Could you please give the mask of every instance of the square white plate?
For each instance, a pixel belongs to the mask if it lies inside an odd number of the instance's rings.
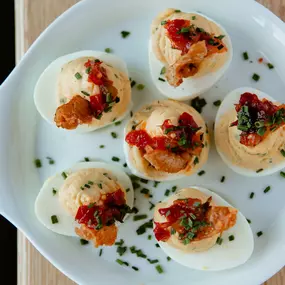
[[[49,231],[40,224],[34,215],[34,201],[43,181],[49,176],[70,166],[86,157],[110,161],[112,156],[119,156],[121,165],[125,162],[122,151],[123,131],[124,122],[121,126],[111,126],[90,134],[70,134],[46,123],[37,114],[33,101],[33,89],[40,74],[51,61],[62,55],[84,49],[102,50],[109,47],[126,61],[132,78],[147,86],[143,91],[133,90],[134,111],[144,104],[162,96],[158,92],[151,81],[148,66],[148,43],[150,31],[150,23],[157,13],[169,7],[173,7],[186,11],[199,11],[218,21],[226,28],[232,39],[234,48],[234,59],[228,72],[212,89],[203,95],[208,103],[202,114],[211,128],[218,108],[211,103],[218,99],[222,99],[232,89],[243,86],[251,86],[262,90],[281,102],[285,102],[284,90],[285,66],[285,27],[282,21],[256,2],[248,0],[155,0],[136,1],[132,0],[117,1],[112,0],[80,2],[61,16],[43,33],[26,54],[23,59],[0,88],[0,132],[1,136],[0,149],[0,212],[21,230],[45,257],[72,279],[81,284],[169,284],[256,285],[262,283],[281,268],[285,263],[285,180],[277,174],[257,179],[243,177],[234,173],[226,167],[212,146],[209,160],[204,169],[207,173],[201,177],[196,175],[171,183],[161,183],[158,188],[153,188],[151,181],[145,187],[151,189],[154,195],[153,202],[161,200],[166,189],[175,185],[179,187],[196,184],[205,186],[215,191],[243,212],[245,216],[251,220],[254,234],[262,229],[265,234],[255,240],[255,249],[252,257],[246,264],[235,269],[219,272],[194,271],[173,262],[167,262],[165,254],[155,246],[155,239],[148,240],[147,235],[137,236],[135,231],[142,222],[134,222],[129,219],[121,228],[119,239],[123,237],[128,246],[137,245],[151,258],[158,258],[166,273],[160,275],[156,272],[155,267],[143,259],[139,259],[128,253],[122,258],[141,269],[136,272],[118,265],[114,262],[117,257],[116,248],[105,248],[102,257],[98,258],[98,250],[89,245],[84,247],[79,244],[79,239],[60,236]],[[148,213],[151,219],[148,202],[138,190],[136,204],[141,213]],[[271,70],[256,61],[261,56],[274,64],[275,69]],[[42,159],[43,166],[38,172],[33,163],[36,157]],[[123,29],[132,32],[128,39],[122,39],[120,33]],[[243,51],[248,51],[252,63],[243,60],[241,55]],[[256,72],[262,77],[258,83],[251,80],[251,75]],[[56,165],[49,165],[45,157],[52,156],[56,160]],[[116,140],[111,138],[110,131],[116,131],[120,137]],[[263,189],[270,184],[273,189],[265,195]],[[221,185],[220,180],[222,175],[226,175],[226,182]],[[249,194],[253,190],[256,194],[254,199],[249,199]],[[106,144],[104,150],[98,148],[100,144]]]

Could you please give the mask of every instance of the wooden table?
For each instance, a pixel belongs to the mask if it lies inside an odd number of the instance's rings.
[[[24,53],[43,30],[49,24],[59,15],[78,1],[79,0],[15,0],[16,18],[16,57],[18,61]],[[70,280],[49,263],[28,241],[21,232],[18,232],[18,285],[71,285],[75,283]],[[285,21],[285,0],[257,0],[271,10]],[[285,285],[285,267],[281,271],[263,285]]]

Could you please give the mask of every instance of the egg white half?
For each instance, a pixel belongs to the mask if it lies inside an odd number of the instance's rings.
[[[272,102],[276,102],[276,100],[267,94],[259,90],[249,87],[241,87],[230,92],[225,98],[220,106],[216,116],[215,123],[215,134],[217,133],[217,129],[218,123],[222,116],[236,107],[233,105],[238,103],[241,95],[246,92],[252,93],[257,95],[259,99],[266,99]],[[254,177],[258,177],[263,176],[270,175],[284,168],[285,166],[285,162],[278,165],[272,166],[274,167],[264,169],[262,172],[257,173],[256,171],[234,165],[232,163],[224,154],[220,148],[216,144],[217,150],[222,159],[231,169],[237,173],[245,176]],[[216,134],[215,137],[216,139]]]
[[[167,81],[164,76],[160,74],[161,70],[164,66],[156,57],[152,50],[152,41],[150,38],[148,51],[149,53],[149,63],[151,74],[152,79],[155,85],[161,93],[167,97],[175,100],[182,101],[194,98],[205,92],[209,89],[222,77],[229,67],[231,63],[233,55],[233,49],[231,40],[229,35],[223,27],[212,19],[200,13],[196,12],[187,12],[200,15],[213,22],[220,27],[224,34],[227,38],[228,42],[228,51],[229,57],[225,64],[220,69],[213,73],[210,73],[200,77],[196,78],[188,77],[190,78],[184,78],[183,82],[180,86],[176,87],[171,86]],[[158,80],[159,77],[165,79],[165,82]]]
[[[77,236],[74,230],[78,225],[75,220],[62,206],[59,201],[58,192],[54,196],[52,190],[54,187],[57,191],[61,188],[64,182],[64,178],[62,176],[62,172],[61,172],[47,179],[41,189],[36,199],[35,204],[35,213],[39,221],[47,228],[52,231],[62,235],[71,236]],[[129,207],[133,208],[134,197],[134,193],[131,181],[127,174],[122,170],[122,168],[116,165],[99,162],[83,162],[75,165],[69,169],[64,171],[67,175],[73,173],[82,169],[97,168],[103,168],[112,172],[114,176],[118,179],[118,183],[125,189],[129,188],[131,190],[126,193],[126,203]],[[58,218],[59,222],[55,224],[51,224],[51,216],[55,214]]]
[[[249,259],[252,254],[254,247],[254,240],[252,231],[245,217],[238,211],[236,225],[222,234],[223,241],[221,245],[217,244],[205,252],[191,253],[185,253],[177,249],[170,246],[166,243],[161,241],[158,242],[161,248],[167,255],[180,264],[190,268],[198,270],[217,271],[233,268],[243,264]],[[202,192],[208,196],[212,196],[213,202],[219,206],[233,207],[217,194],[205,188],[197,186],[191,186],[188,188],[193,188]],[[234,235],[235,239],[233,241],[229,241],[228,236]],[[168,200],[168,197],[164,202]]]
[[[56,93],[57,79],[63,65],[71,61],[81,57],[94,57],[99,59],[119,70],[123,72],[128,76],[128,71],[126,63],[121,59],[115,55],[99,51],[85,50],[62,56],[53,61],[43,72],[39,78],[36,84],[34,91],[34,101],[37,109],[41,116],[48,122],[55,125],[54,118],[57,107],[58,107]],[[90,132],[100,128],[104,127],[113,123],[114,122],[110,122],[103,126],[97,127],[93,126],[88,126],[87,124],[79,125],[76,129],[67,131],[71,132],[76,132],[81,133]],[[128,114],[132,106],[132,102],[127,110],[123,116],[117,118],[117,120],[121,120]]]

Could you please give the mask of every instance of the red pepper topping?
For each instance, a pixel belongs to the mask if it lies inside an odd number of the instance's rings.
[[[135,130],[128,133],[125,139],[128,144],[135,146],[143,150],[146,146],[150,146],[154,149],[163,150],[173,150],[173,152],[182,152],[186,150],[186,149],[190,152],[197,154],[197,149],[199,149],[198,153],[202,150],[203,146],[203,134],[198,132],[200,129],[190,114],[185,112],[180,115],[178,122],[178,126],[175,126],[170,123],[170,120],[165,120],[161,127],[165,135],[166,136],[156,136],[151,138],[145,130]]]
[[[194,26],[189,20],[179,19],[173,19],[175,20],[170,20],[165,23],[164,27],[167,31],[167,35],[171,42],[173,48],[177,49],[182,51],[182,55],[186,54],[192,45],[200,41],[205,41],[208,50],[208,54],[219,53],[223,52],[228,50],[222,41],[223,35],[216,37],[213,35],[211,35],[201,28]]]
[[[277,129],[281,126],[285,124],[285,106],[283,105],[278,106],[274,104],[266,99],[259,100],[257,95],[249,93],[245,93],[240,96],[239,104],[236,104],[235,107],[237,114],[238,120],[232,123],[231,126],[237,126],[238,130],[242,131],[240,138],[240,143],[247,146],[253,147],[257,145],[265,139],[269,134]]]
[[[126,213],[130,212],[130,208],[126,204],[124,192],[120,189],[114,192],[106,194],[106,198],[103,202],[103,205],[97,205],[93,204],[80,206],[75,217],[75,219],[79,224],[83,224],[92,229],[98,230],[105,226],[109,226],[115,223],[116,220],[122,222],[124,217]]]
[[[110,86],[113,82],[108,79],[105,68],[101,66],[102,62],[103,61],[97,60],[88,60],[84,65],[87,69],[89,73],[88,74],[88,81],[93,83],[96,85],[103,85],[110,84]]]

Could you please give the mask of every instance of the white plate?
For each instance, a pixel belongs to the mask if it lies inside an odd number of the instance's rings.
[[[82,1],[60,17],[44,32],[28,52],[0,89],[0,132],[1,136],[0,151],[0,212],[25,233],[38,250],[70,278],[81,284],[185,284],[214,285],[237,285],[242,283],[246,285],[256,285],[262,283],[281,268],[285,263],[285,212],[284,208],[285,194],[284,187],[285,181],[278,173],[268,177],[262,177],[258,180],[237,175],[227,168],[212,146],[209,160],[205,168],[206,174],[200,177],[196,175],[173,183],[161,183],[159,188],[152,189],[152,183],[148,183],[147,188],[151,188],[154,195],[152,201],[156,202],[163,198],[164,190],[172,185],[183,186],[198,184],[214,190],[243,212],[246,217],[252,220],[253,233],[262,230],[265,234],[256,240],[254,253],[251,259],[243,266],[230,270],[216,273],[191,270],[171,261],[167,263],[165,254],[156,246],[154,239],[148,240],[147,235],[137,236],[135,231],[142,222],[134,222],[130,219],[121,227],[120,237],[124,238],[128,246],[137,245],[151,258],[158,258],[166,273],[159,275],[153,265],[128,253],[121,258],[140,268],[138,272],[118,265],[114,261],[117,257],[116,248],[105,249],[101,258],[98,257],[98,251],[90,246],[80,246],[78,239],[60,236],[44,228],[37,220],[34,213],[34,201],[44,179],[58,171],[69,167],[86,156],[111,161],[112,155],[119,156],[124,164],[122,140],[124,123],[120,126],[111,126],[90,134],[69,134],[50,125],[40,118],[34,106],[32,94],[36,81],[41,73],[51,61],[64,54],[84,49],[103,50],[110,47],[127,62],[131,75],[137,82],[145,84],[146,88],[142,91],[133,90],[134,111],[144,104],[160,97],[151,81],[148,66],[148,55],[147,48],[150,31],[150,23],[157,13],[168,7],[175,7],[182,10],[197,10],[220,22],[231,35],[235,52],[232,65],[227,73],[216,86],[203,95],[208,102],[203,114],[211,129],[217,109],[212,102],[225,96],[230,90],[243,86],[255,87],[271,95],[277,100],[284,102],[285,54],[285,28],[283,22],[259,4],[248,0],[190,0],[154,0],[135,1],[131,0],[117,1],[106,0],[102,1]],[[137,204],[141,213],[148,213],[148,201],[137,191]],[[266,58],[276,66],[272,71],[255,60],[261,56]],[[43,166],[39,171],[35,169],[33,161],[35,157],[42,158]],[[247,49],[253,64],[242,60],[241,53]],[[251,75],[255,72],[261,75],[261,80],[257,83],[251,80]],[[128,30],[132,32],[128,38],[122,39],[120,34],[121,30]],[[57,163],[52,166],[47,163],[46,156],[52,156]],[[116,131],[120,137],[116,140],[111,138],[110,131]],[[265,195],[263,190],[269,184],[273,189]],[[252,190],[256,193],[255,198],[251,200],[247,197]],[[219,182],[222,175],[227,176],[224,184]],[[98,149],[100,144],[106,144],[105,149]]]

